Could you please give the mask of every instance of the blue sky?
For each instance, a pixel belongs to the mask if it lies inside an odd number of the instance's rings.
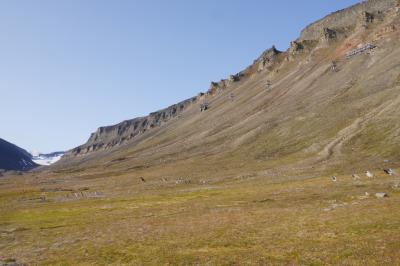
[[[153,0],[117,0],[113,1],[91,0],[40,0],[36,1],[2,0],[0,4],[0,96],[0,137],[27,149],[47,152],[70,149],[85,142],[91,133],[101,126],[117,123],[123,120],[145,115],[207,90],[210,81],[224,78],[245,68],[264,50],[273,45],[285,51],[290,41],[296,39],[303,28],[310,23],[332,12],[358,2],[354,0],[310,0],[304,1],[282,0],[278,1],[266,0]]]

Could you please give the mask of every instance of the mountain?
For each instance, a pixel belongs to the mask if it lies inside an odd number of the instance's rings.
[[[47,154],[45,154],[37,152],[32,152],[32,161],[39,165],[49,165],[53,164],[59,160],[61,159],[65,152],[60,152],[54,152]]]
[[[0,229],[2,233],[0,240],[1,261],[25,265],[166,265],[400,265],[400,180],[398,175],[400,167],[400,0],[369,0],[331,14],[306,27],[284,52],[271,46],[244,70],[215,82],[203,93],[145,116],[100,128],[91,135],[86,143],[67,152],[57,163],[20,176],[5,176],[0,179]],[[311,4],[303,1],[305,13]]]
[[[10,170],[23,171],[30,170],[36,167],[38,165],[32,161],[32,157],[30,153],[19,147],[0,138],[0,169],[6,170]]]
[[[104,171],[128,169],[132,165],[146,168],[146,173],[150,174],[153,167],[167,166],[175,172],[184,164],[183,169],[198,169],[199,173],[217,174],[212,170],[222,164],[231,172],[270,171],[350,171],[354,168],[361,168],[366,164],[378,165],[383,160],[398,160],[399,101],[399,86],[400,82],[399,67],[400,49],[398,44],[400,27],[398,2],[393,0],[371,0],[331,14],[305,28],[298,39],[293,41],[287,51],[279,51],[274,47],[268,49],[247,68],[220,81],[211,83],[208,91],[159,111],[153,112],[147,116],[125,121],[115,125],[102,127],[92,134],[86,143],[68,152],[56,166],[61,167],[91,166],[108,164]],[[206,104],[207,110],[201,109]]]

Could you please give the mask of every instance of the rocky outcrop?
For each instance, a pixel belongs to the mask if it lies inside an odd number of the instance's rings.
[[[256,61],[257,67],[258,65],[257,70],[260,71],[273,67],[274,63],[278,62],[277,61],[278,55],[282,53],[282,52],[276,49],[275,46],[272,46],[272,47],[264,52],[263,53]]]
[[[293,56],[301,53],[305,50],[305,45],[304,47],[303,42],[297,41],[293,41],[290,43],[289,54]]]
[[[323,28],[323,39],[326,41],[335,40],[337,37],[337,32],[335,30],[328,28]]]
[[[312,50],[316,46],[318,41],[310,40],[297,40],[291,42],[287,54],[288,54],[287,58],[290,60],[292,60],[298,55],[311,52]]]
[[[229,80],[228,78],[229,82],[236,82],[240,80],[240,75],[238,74],[234,75],[230,75]]]
[[[197,97],[193,97],[164,109],[151,113],[147,116],[143,117],[135,118],[131,120],[127,120],[115,125],[103,127],[101,127],[94,133],[92,133],[87,143],[76,148],[68,152],[64,157],[82,155],[95,151],[108,149],[125,143],[153,128],[157,127],[182,113],[188,106],[197,101]]]
[[[316,22],[310,25],[303,30],[299,39],[300,42],[304,40],[316,40],[320,38],[320,34],[324,28],[328,28],[333,30],[346,28],[349,29],[356,26],[360,19],[369,21],[374,20],[373,14],[386,11],[391,8],[395,7],[397,3],[397,0],[372,0],[360,3],[348,8],[335,12]]]
[[[364,11],[363,10],[361,17],[362,21],[365,23],[373,23],[374,21],[375,16],[371,13]]]
[[[241,79],[244,75],[242,73],[238,73],[234,75],[230,75],[228,79],[222,79],[218,82],[211,82],[209,88],[207,92],[207,95],[213,95],[218,92],[223,90],[229,87],[232,83],[240,81]]]

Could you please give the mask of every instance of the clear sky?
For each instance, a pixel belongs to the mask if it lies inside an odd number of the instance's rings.
[[[25,0],[1,0],[0,8],[0,137],[27,149],[47,152],[69,149],[84,143],[92,132],[100,126],[113,124],[158,110],[207,90],[210,82],[224,78],[245,68],[266,49],[275,44],[278,49],[286,50],[290,41],[296,39],[305,26],[329,13],[356,3],[356,0],[309,0],[305,1],[283,0],[131,0]]]

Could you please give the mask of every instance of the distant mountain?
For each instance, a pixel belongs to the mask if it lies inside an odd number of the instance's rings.
[[[32,157],[30,153],[23,149],[19,147],[0,138],[0,169],[8,170],[25,171],[30,170],[38,166],[35,162],[32,161]]]
[[[36,164],[43,165],[50,165],[56,162],[61,159],[61,158],[64,154],[64,152],[60,151],[47,154],[45,154],[36,152],[32,152],[32,159]]]

